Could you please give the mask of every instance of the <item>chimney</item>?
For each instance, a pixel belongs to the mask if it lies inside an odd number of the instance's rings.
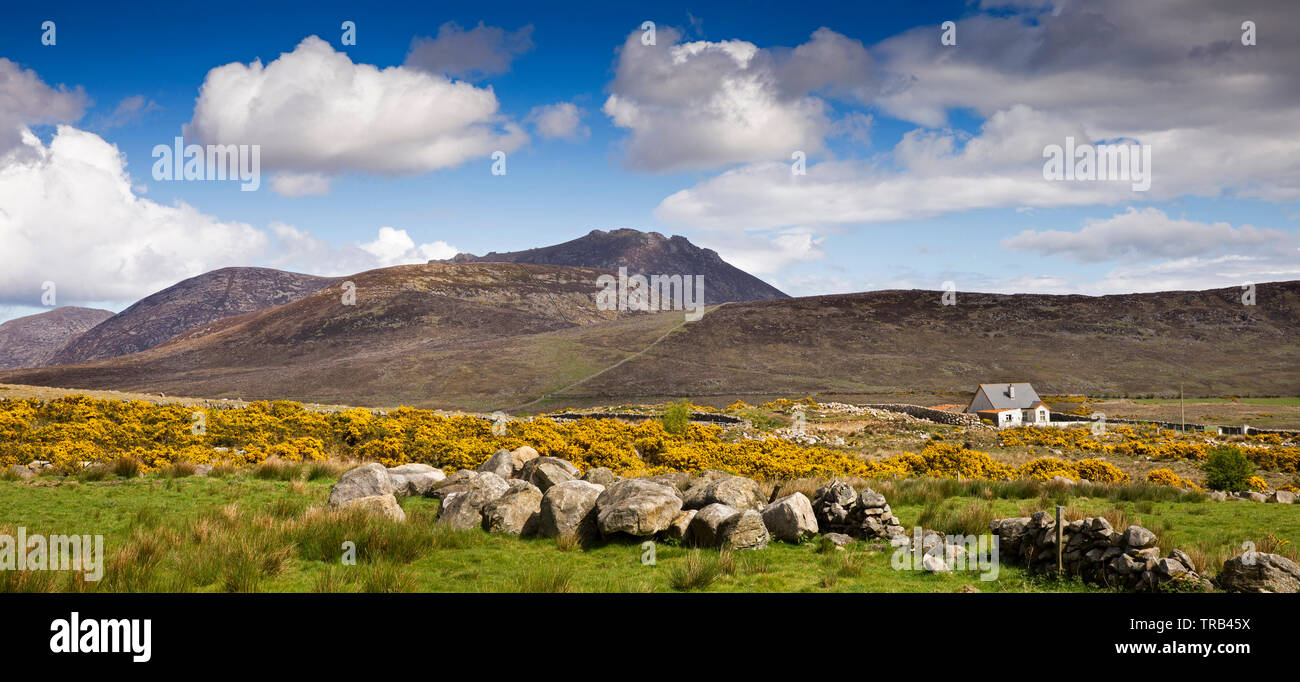
[[[1009,384],[1007,392],[1008,398],[1015,399],[1014,384]]]

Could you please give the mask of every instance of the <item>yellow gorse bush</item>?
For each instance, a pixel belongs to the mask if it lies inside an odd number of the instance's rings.
[[[1109,429],[1106,433],[1094,435],[1089,428],[1048,429],[1028,427],[1015,427],[999,432],[999,442],[1003,447],[1024,446],[1038,446],[1103,454],[1150,458],[1161,461],[1189,460],[1204,461],[1215,445],[1204,441],[1203,437],[1147,427],[1137,429],[1126,425]],[[1277,434],[1262,434],[1248,437],[1240,449],[1252,462],[1263,469],[1300,474],[1300,447],[1282,445],[1283,441]]]

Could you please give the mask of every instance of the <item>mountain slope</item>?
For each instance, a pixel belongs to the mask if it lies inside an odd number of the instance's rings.
[[[0,372],[0,382],[218,397],[271,398],[379,406],[408,405],[489,411],[521,405],[551,392],[564,399],[764,394],[799,395],[823,392],[942,390],[970,391],[980,382],[1029,381],[1042,393],[1174,393],[1182,383],[1188,395],[1297,395],[1300,380],[1300,282],[1257,284],[1258,306],[1241,306],[1237,289],[1095,297],[958,293],[957,306],[940,306],[940,292],[888,291],[727,304],[710,310],[701,320],[684,324],[682,313],[636,314],[597,311],[592,294],[596,271],[552,266],[478,263],[394,267],[355,275],[357,305],[341,306],[337,285],[287,305],[218,321],[145,352],[83,365]]]
[[[111,311],[71,306],[64,306],[47,312],[14,319],[0,325],[0,369],[8,369],[39,366],[47,363],[59,349],[98,324],[114,315]]]
[[[500,396],[547,387],[555,376],[582,376],[589,366],[571,351],[577,330],[634,315],[596,309],[593,283],[602,270],[501,263],[408,265],[374,270],[347,277],[355,285],[355,304],[344,305],[339,283],[285,305],[223,319],[179,335],[148,351],[82,365],[51,367],[23,373],[20,383],[98,388],[130,387],[147,392],[187,393],[221,397],[310,399],[314,395],[337,395],[339,402],[370,404],[472,405],[497,403]],[[619,333],[595,333],[596,345],[618,343]],[[597,351],[591,367],[614,361],[620,355]]]
[[[507,253],[492,252],[480,257],[461,253],[444,263],[495,262],[525,263],[585,267],[617,271],[619,267],[628,267],[629,274],[700,275],[704,277],[705,301],[710,305],[726,302],[788,298],[785,294],[757,278],[723,261],[714,250],[697,247],[684,237],[678,236],[667,238],[656,232],[647,233],[632,229],[618,229],[609,231],[594,230],[585,236],[557,245]]]
[[[1300,388],[1300,281],[1258,284],[1258,305],[1242,306],[1237,288],[1091,297],[1085,296],[958,294],[956,306],[941,306],[939,291],[884,291],[737,304],[720,307],[639,358],[568,392],[574,395],[701,395],[711,393],[748,393],[801,394],[818,391],[911,390],[972,390],[980,382],[1031,381],[1040,393],[1177,393],[1180,383],[1189,395],[1296,395]]]
[[[152,348],[177,335],[225,317],[254,311],[294,301],[329,284],[334,279],[264,268],[232,267],[213,271],[188,279],[142,299],[122,312],[103,322],[54,354],[49,364],[75,364],[124,355]]]

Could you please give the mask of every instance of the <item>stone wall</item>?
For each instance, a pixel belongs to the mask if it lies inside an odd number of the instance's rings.
[[[916,405],[904,404],[869,404],[863,406],[875,409],[897,412],[934,422],[944,424],[962,426],[976,426],[980,424],[978,416],[973,414],[949,412]]]

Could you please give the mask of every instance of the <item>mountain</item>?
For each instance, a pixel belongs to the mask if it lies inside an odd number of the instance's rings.
[[[682,236],[667,238],[656,232],[643,232],[632,229],[617,229],[609,231],[594,230],[582,237],[557,245],[507,253],[492,252],[480,257],[463,253],[442,262],[451,263],[494,262],[523,263],[584,267],[615,271],[626,266],[629,274],[654,275],[702,275],[704,279],[705,301],[708,305],[731,302],[789,298],[786,294],[757,278],[725,262],[715,251],[698,247]]]
[[[222,318],[255,311],[297,300],[332,283],[334,279],[257,267],[230,267],[212,271],[183,281],[147,297],[99,324],[54,354],[48,364],[75,364],[125,355],[152,348],[179,334],[202,326]]]
[[[488,411],[518,407],[551,396],[527,409],[647,397],[845,394],[878,391],[971,391],[982,382],[1030,381],[1040,393],[1168,393],[1183,385],[1188,395],[1295,395],[1300,379],[1300,281],[1257,284],[1257,305],[1243,306],[1236,288],[1094,297],[958,293],[956,306],[940,305],[941,291],[889,291],[732,303],[713,308],[699,321],[684,323],[682,312],[647,314],[596,310],[592,293],[597,270],[526,264],[472,263],[401,266],[355,274],[356,305],[340,304],[341,286],[332,286],[288,304],[214,322],[147,351],[83,365],[0,372],[0,382],[214,397],[271,398],[377,406],[407,405]]]
[[[0,369],[8,369],[39,366],[47,363],[56,352],[67,343],[113,315],[111,311],[71,306],[65,306],[47,312],[14,319],[0,325]]]
[[[883,291],[726,305],[687,325],[644,354],[568,392],[570,396],[691,395],[742,393],[801,395],[821,391],[949,390],[972,391],[981,382],[1029,381],[1043,394],[1085,393],[1097,394],[1177,393],[1181,383],[1188,395],[1256,395],[1295,396],[1300,386],[1300,281],[1257,284],[1257,305],[1242,305],[1240,288],[1100,296],[958,293],[955,306],[940,305],[940,291]]]
[[[489,405],[500,401],[499,396],[546,387],[567,371],[586,372],[590,367],[569,351],[573,329],[637,315],[649,319],[650,315],[598,310],[594,283],[604,270],[521,264],[485,263],[409,265],[372,270],[348,277],[355,302],[345,305],[343,282],[336,283],[288,304],[218,320],[181,334],[150,350],[86,364],[43,368],[22,376],[20,383],[98,388],[129,386],[146,391],[221,397],[310,399],[316,395],[335,395],[333,403],[352,401],[371,404],[464,404],[467,396],[478,395]],[[622,356],[597,353],[593,365],[596,369]],[[541,339],[532,345],[508,343],[513,338]],[[597,343],[617,343],[617,335]]]

